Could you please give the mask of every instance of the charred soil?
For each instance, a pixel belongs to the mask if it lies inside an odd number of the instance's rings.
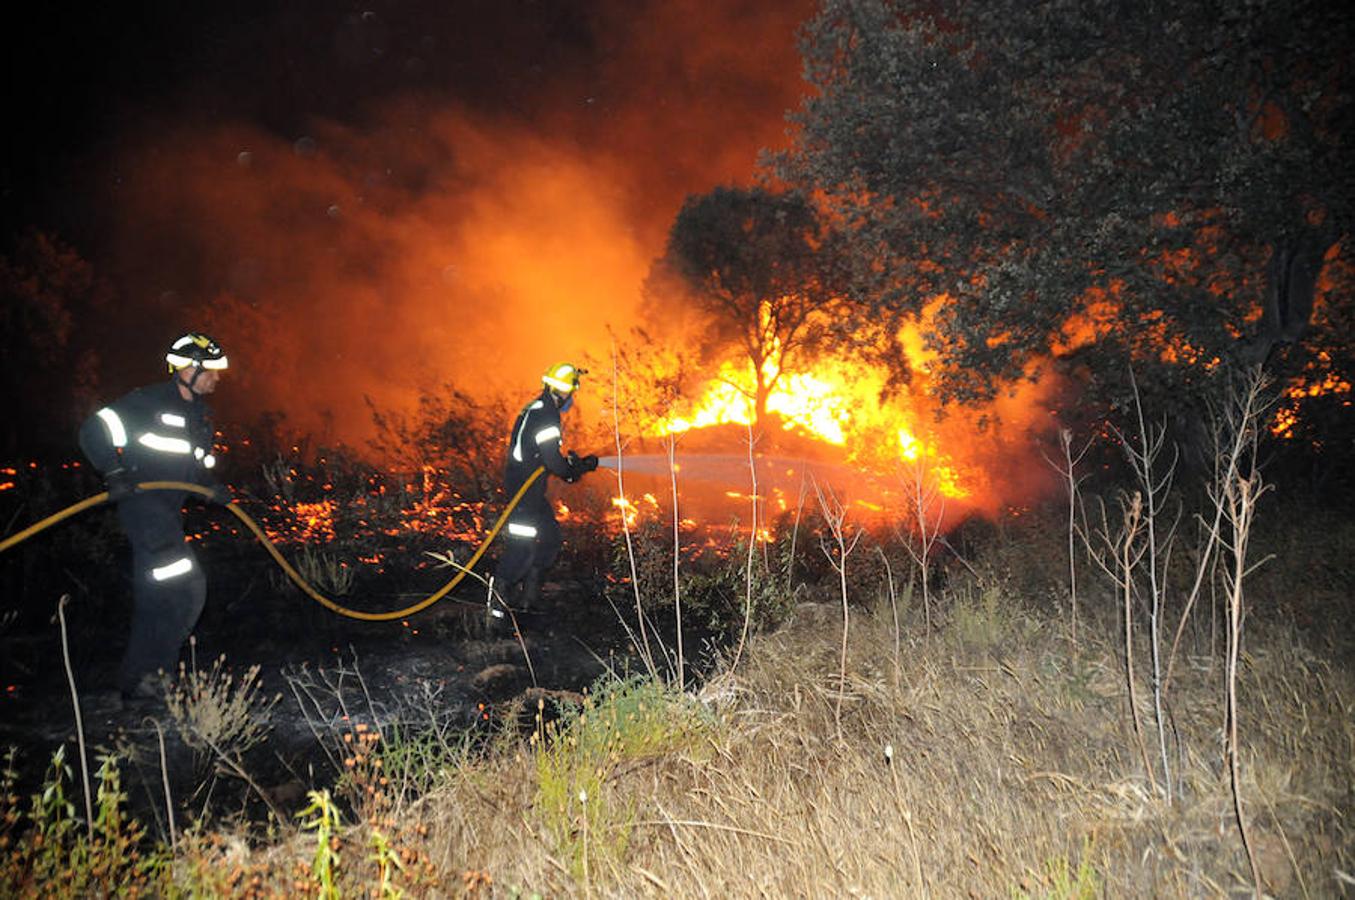
[[[488,617],[484,585],[468,577],[453,594],[419,614],[387,622],[365,622],[337,616],[269,573],[258,549],[216,539],[199,551],[210,578],[207,605],[181,660],[180,680],[194,671],[205,680],[214,665],[231,678],[238,693],[245,673],[258,666],[249,712],[264,740],[234,754],[262,791],[292,801],[326,764],[326,741],[355,725],[404,728],[408,735],[432,729],[472,745],[494,730],[500,715],[515,699],[576,695],[609,667],[624,672],[629,666],[629,640],[602,593],[601,580],[563,562],[543,587],[539,603],[508,618]],[[102,588],[91,592],[77,582],[66,610],[68,637],[64,651],[54,595],[47,616],[28,604],[29,615],[12,617],[0,635],[0,673],[5,689],[0,716],[0,745],[18,747],[24,784],[35,781],[55,746],[77,741],[77,723],[63,655],[69,653],[85,740],[92,748],[131,759],[129,794],[135,812],[155,813],[162,775],[169,777],[176,796],[204,796],[203,782],[218,774],[208,802],[254,815],[266,812],[257,791],[232,775],[213,750],[189,746],[194,742],[163,700],[123,701],[114,686],[130,618],[130,586],[125,583],[125,561],[117,554]],[[374,609],[407,607],[449,579],[451,569],[385,577],[384,592],[356,590],[350,601]]]

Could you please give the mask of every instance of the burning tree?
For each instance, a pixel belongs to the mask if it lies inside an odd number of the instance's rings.
[[[783,372],[830,344],[841,310],[841,294],[837,291],[834,252],[828,234],[814,207],[800,194],[724,187],[687,199],[670,231],[665,255],[655,265],[645,287],[651,302],[664,303],[679,297],[691,301],[708,327],[702,350],[706,357],[734,346],[745,356],[750,370],[726,379],[754,402],[754,422],[766,421],[769,398]]]
[[[1034,375],[1051,352],[1102,401],[1127,403],[1126,357],[1132,360],[1145,390],[1160,408],[1192,400],[1200,383],[1231,362],[1261,360],[1308,329],[1320,272],[1350,220],[1351,18],[1324,3],[1262,4],[1237,0],[1205,5],[1093,3],[1051,4],[830,0],[806,28],[802,49],[812,90],[791,120],[800,127],[791,150],[771,158],[777,174],[804,191],[821,191],[842,223],[851,252],[852,295],[870,300],[861,318],[868,325],[928,318],[929,345],[940,354],[935,387],[945,395],[963,400],[988,397],[1010,379]]]

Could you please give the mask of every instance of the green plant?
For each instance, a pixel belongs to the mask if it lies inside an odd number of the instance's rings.
[[[764,555],[757,546],[752,565],[748,565],[749,545],[737,522],[731,522],[726,543],[714,548],[683,534],[683,554],[677,565],[684,623],[690,627],[722,634],[736,633],[741,629],[751,576],[751,629],[756,633],[778,625],[788,617],[794,606],[793,593],[785,583],[791,562],[792,534],[786,529]],[[661,515],[646,515],[631,527],[631,549],[644,608],[647,614],[667,613],[673,605],[674,542],[670,523]],[[631,602],[630,572],[627,546],[620,534],[613,537],[611,567],[616,576],[614,602],[621,606]]]
[[[163,873],[169,858],[165,847],[158,845],[147,855],[140,850],[145,834],[144,829],[137,820],[127,818],[123,807],[127,797],[122,788],[117,756],[110,754],[100,758],[93,839],[91,843],[91,873],[97,879],[115,885],[140,881],[151,881]]]
[[[296,815],[303,820],[302,829],[315,833],[315,850],[311,863],[311,875],[319,889],[319,896],[325,900],[338,900],[339,894],[337,879],[341,861],[339,849],[340,841],[339,833],[342,823],[339,812],[327,790],[311,791],[307,794],[311,804]]]
[[[392,884],[393,872],[404,871],[399,856],[383,833],[376,828],[372,828],[370,834],[370,842],[373,852],[370,858],[377,866],[379,882],[375,893],[382,900],[395,900],[402,896],[402,892]]]
[[[72,771],[65,758],[66,745],[62,744],[54,752],[39,792],[31,796],[28,823],[31,828],[26,848],[29,864],[27,868],[36,882],[58,884],[65,880],[61,877],[69,869],[78,869],[78,860],[72,858],[71,850],[79,845],[81,840],[74,805],[66,796],[66,784],[72,777]],[[77,881],[76,872],[70,871],[71,881]]]
[[[425,795],[445,778],[449,769],[454,769],[470,757],[471,735],[466,733],[455,736],[432,727],[418,730],[410,726],[392,725],[384,731],[380,753],[385,774],[389,782],[393,806],[397,811],[403,802]]]
[[[603,676],[586,695],[581,705],[566,707],[555,721],[544,723],[544,700],[538,703],[537,730],[532,736],[538,782],[535,806],[576,878],[585,879],[592,858],[619,859],[628,846],[634,815],[633,805],[622,802],[609,784],[630,765],[658,756],[692,748],[710,720],[699,703],[653,679]]]
[[[745,602],[749,602],[750,631],[755,634],[774,628],[788,618],[794,607],[794,593],[786,587],[782,565],[764,565],[760,555],[755,554],[753,565],[747,566],[748,541],[741,537],[734,540],[726,553],[708,554],[685,564],[680,577],[685,619],[692,625],[719,634],[736,636],[742,628]],[[777,546],[774,559],[779,562],[789,562],[784,552],[788,539]]]
[[[26,814],[19,807],[16,785],[15,751],[10,750],[0,777],[0,855],[0,895],[17,898],[106,896],[116,893],[159,893],[168,871],[169,852],[158,843],[147,850],[144,830],[137,820],[127,818],[123,807],[125,800],[116,756],[101,757],[92,826],[87,832],[75,814],[75,807],[66,794],[66,784],[72,776],[63,745],[54,752],[39,793],[33,794]]]
[[[967,648],[986,651],[1000,648],[1008,643],[1025,635],[1030,623],[1020,612],[1004,581],[989,577],[985,577],[964,585],[957,591],[951,613],[950,632],[952,639]]]
[[[1041,889],[1032,892],[1022,889],[1013,890],[1013,897],[1019,900],[1093,900],[1103,895],[1103,888],[1091,859],[1091,840],[1084,838],[1079,861],[1075,871],[1066,855],[1059,855],[1046,860],[1041,879]]]

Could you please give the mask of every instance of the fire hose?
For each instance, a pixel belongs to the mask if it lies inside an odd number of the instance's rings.
[[[526,480],[514,495],[476,551],[452,579],[427,597],[408,607],[388,612],[368,612],[344,606],[320,593],[291,565],[267,536],[260,525],[234,501],[224,507],[248,528],[298,588],[312,599],[333,612],[350,618],[368,621],[388,621],[401,618],[420,612],[445,597],[475,565],[486,551],[528,489],[545,470],[539,466]],[[70,517],[107,501],[110,497],[106,491],[78,502],[7,538],[0,542],[1,552]],[[153,481],[137,484],[139,491],[178,490],[210,497],[213,490],[195,484],[171,481]]]

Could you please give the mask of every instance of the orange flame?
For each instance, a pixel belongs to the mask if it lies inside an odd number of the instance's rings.
[[[767,410],[778,417],[784,430],[809,436],[823,443],[845,449],[845,461],[875,466],[893,461],[923,465],[936,481],[940,494],[960,500],[972,494],[963,465],[931,440],[919,437],[921,415],[905,400],[883,401],[887,375],[880,369],[829,355],[814,363],[810,371],[771,373],[778,376],[767,398]],[[717,376],[707,381],[689,411],[660,419],[651,430],[654,435],[670,435],[718,425],[752,425],[754,417],[750,365],[731,359],[720,366]]]
[[[854,511],[890,518],[906,517],[919,496],[949,528],[974,512],[994,516],[1029,502],[1052,488],[1049,468],[1038,455],[1038,442],[1053,431],[1054,396],[1066,386],[1046,358],[1031,360],[1023,377],[1011,382],[988,403],[945,406],[932,392],[932,374],[940,363],[927,338],[934,321],[952,299],[944,293],[931,297],[917,318],[894,335],[911,371],[907,385],[900,387],[884,364],[871,362],[858,353],[791,354],[779,370],[770,365],[762,372],[768,416],[757,425],[769,439],[755,454],[771,463],[780,448],[805,464],[800,472],[773,464],[755,487],[769,502],[768,514],[799,507],[795,486],[833,480],[850,493]],[[754,368],[747,358],[733,352],[690,392],[640,429],[645,436],[668,437],[720,426],[751,426],[756,415]],[[1104,296],[1101,314],[1119,305],[1115,297]],[[1086,338],[1072,331],[1062,337],[1069,343]],[[768,358],[781,360],[780,347],[772,346]],[[1094,334],[1097,324],[1088,322],[1085,330]]]
[[[1273,416],[1270,427],[1271,433],[1281,439],[1293,438],[1300,419],[1300,411],[1303,401],[1313,397],[1336,395],[1351,395],[1352,383],[1336,371],[1314,372],[1310,379],[1298,379],[1283,390],[1281,404]],[[1350,407],[1352,401],[1348,398],[1342,404]],[[1326,354],[1319,354],[1319,359],[1325,363]]]

